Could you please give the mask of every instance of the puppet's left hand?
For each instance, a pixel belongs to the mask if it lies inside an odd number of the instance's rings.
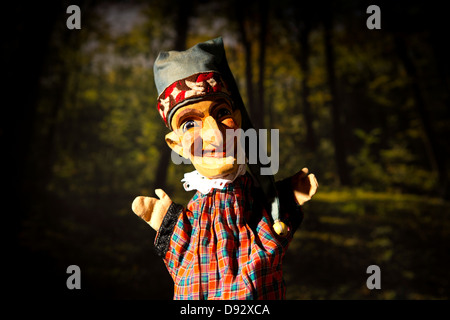
[[[308,174],[309,170],[307,168],[303,168],[302,170],[292,177],[292,184],[295,197],[298,204],[301,205],[310,200],[316,192],[319,185],[316,178],[312,173]]]

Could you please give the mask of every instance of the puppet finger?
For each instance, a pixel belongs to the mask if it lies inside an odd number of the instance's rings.
[[[165,203],[167,203],[172,202],[171,198],[161,189],[157,189],[156,188],[155,193],[159,198],[159,199]]]
[[[311,187],[310,189],[309,196],[312,197],[316,192],[319,186],[316,178],[314,174],[309,174],[308,176],[310,183]]]
[[[296,174],[296,178],[300,180],[301,179],[307,176],[309,171],[309,169],[305,167],[306,168],[304,168]]]
[[[158,200],[154,198],[148,197],[139,196],[137,197],[136,197],[132,204],[132,208],[133,212],[144,220],[148,222],[150,220],[153,210],[155,204]]]
[[[161,189],[157,189],[156,188],[155,193],[159,198],[161,200],[165,197],[167,197],[167,194]]]

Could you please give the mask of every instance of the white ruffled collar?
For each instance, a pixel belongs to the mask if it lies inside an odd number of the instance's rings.
[[[213,188],[221,189],[227,184],[234,181],[238,177],[246,173],[246,165],[241,163],[235,173],[230,174],[223,177],[222,178],[210,179],[202,175],[196,170],[185,174],[181,182],[183,182],[183,186],[186,191],[197,190],[203,194],[208,194]]]

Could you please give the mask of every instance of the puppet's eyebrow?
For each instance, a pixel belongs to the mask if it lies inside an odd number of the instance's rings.
[[[176,126],[179,127],[182,125],[183,121],[186,116],[196,116],[202,118],[204,117],[204,113],[201,111],[195,108],[189,108],[189,106],[187,106],[182,109],[179,112],[176,116]],[[225,105],[229,107],[231,107],[226,99],[219,99],[215,101],[214,101],[209,108],[209,113],[211,114],[217,107]]]
[[[202,117],[204,116],[203,112],[202,112],[197,109],[193,108],[185,107],[177,114],[177,119],[176,123],[178,128],[182,123],[183,118],[188,115],[192,115]]]
[[[231,108],[231,107],[227,100],[222,98],[215,101],[214,102],[210,107],[209,110],[210,113],[212,113],[216,107],[223,106],[223,105],[227,106]]]

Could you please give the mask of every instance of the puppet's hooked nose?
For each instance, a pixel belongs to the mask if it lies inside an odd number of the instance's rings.
[[[222,145],[223,143],[223,136],[218,126],[216,121],[212,116],[208,116],[203,122],[203,127],[201,131],[201,135],[204,145],[213,144],[217,146]]]

